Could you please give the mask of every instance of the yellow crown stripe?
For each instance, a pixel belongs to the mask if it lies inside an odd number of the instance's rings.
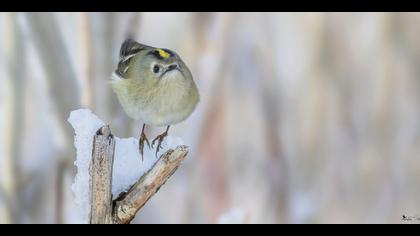
[[[169,58],[170,56],[170,54],[164,50],[160,49],[157,49],[157,51],[158,51],[160,56],[163,58]]]

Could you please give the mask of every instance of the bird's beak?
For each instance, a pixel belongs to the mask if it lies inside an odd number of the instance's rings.
[[[168,66],[164,73],[163,72],[162,76],[168,72],[173,70],[177,70],[181,72],[182,72],[182,71],[179,66],[178,64],[170,64],[172,65]]]

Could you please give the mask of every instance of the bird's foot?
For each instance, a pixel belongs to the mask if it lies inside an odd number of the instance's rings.
[[[142,162],[143,160],[143,156],[144,144],[146,141],[146,143],[150,149],[150,145],[148,140],[144,132],[142,132],[139,140],[139,148],[140,154],[142,158]]]
[[[160,149],[162,148],[161,145],[165,137],[168,136],[168,132],[166,130],[165,132],[157,136],[152,142],[152,148],[154,148],[154,145],[156,141],[158,141],[156,149],[156,153],[155,154],[157,159],[157,155]]]

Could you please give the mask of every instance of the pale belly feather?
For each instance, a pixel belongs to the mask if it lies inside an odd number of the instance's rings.
[[[121,87],[116,84],[113,85],[114,89],[118,89],[120,93],[117,93],[119,101],[126,112],[132,119],[140,120],[149,125],[160,126],[174,125],[184,120],[194,111],[199,99],[195,85],[188,85],[177,83],[171,83],[171,81],[159,88],[153,96],[138,96],[131,94],[121,86]]]

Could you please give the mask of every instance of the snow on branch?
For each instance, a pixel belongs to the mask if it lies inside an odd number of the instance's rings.
[[[77,157],[75,163],[77,170],[75,181],[72,187],[75,197],[75,201],[79,209],[75,209],[80,216],[81,222],[98,223],[130,223],[137,213],[144,205],[160,188],[177,169],[182,161],[188,153],[188,149],[180,138],[168,136],[163,143],[164,150],[159,152],[160,156],[157,160],[152,150],[145,149],[143,163],[138,150],[138,140],[133,138],[122,139],[112,135],[110,128],[88,109],[81,109],[72,112],[68,120],[75,130],[75,146],[77,150]],[[114,199],[115,195],[119,198]]]

